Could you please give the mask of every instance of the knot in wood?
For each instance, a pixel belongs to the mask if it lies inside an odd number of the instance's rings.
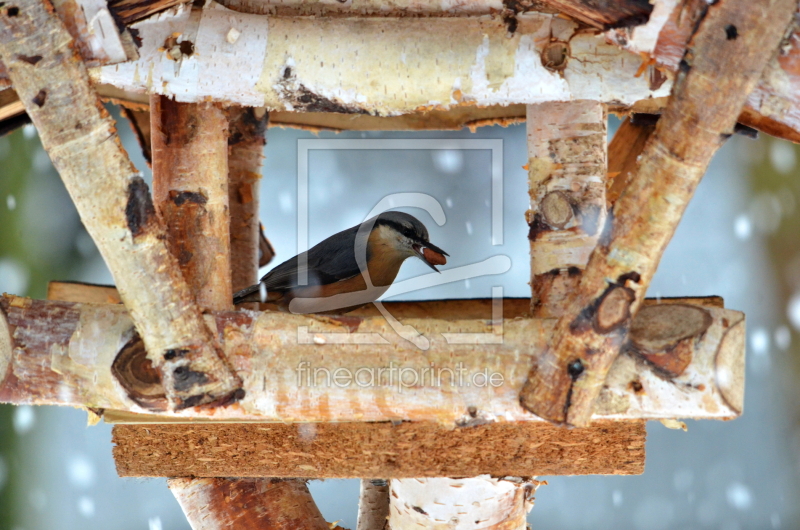
[[[553,191],[544,196],[540,204],[540,211],[545,221],[552,227],[561,229],[567,225],[574,215],[572,205],[566,194],[560,191]]]
[[[542,51],[541,56],[542,65],[547,69],[551,71],[563,71],[567,65],[570,52],[570,48],[568,43],[561,41],[555,41],[547,44]]]
[[[607,290],[598,306],[596,314],[595,323],[596,330],[600,333],[605,334],[617,328],[622,325],[630,319],[630,307],[635,298],[634,292],[629,288],[618,285],[614,285]]]

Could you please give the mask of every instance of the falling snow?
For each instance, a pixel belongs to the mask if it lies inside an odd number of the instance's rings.
[[[789,321],[792,326],[796,331],[800,331],[800,291],[796,291],[793,295],[789,301],[787,307],[787,316]]]
[[[22,405],[14,409],[13,422],[15,432],[19,435],[23,435],[31,431],[35,424],[35,416],[34,407],[27,405]]]
[[[784,351],[788,350],[791,344],[791,332],[787,326],[783,325],[777,328],[774,332],[774,342],[778,348]]]
[[[95,504],[93,499],[87,496],[81,496],[78,501],[78,510],[81,515],[87,518],[92,518],[95,513]]]
[[[794,168],[796,164],[796,156],[794,147],[790,143],[782,141],[772,141],[770,144],[769,158],[772,165],[779,173],[786,174],[790,173]]]
[[[464,163],[464,158],[462,152],[459,150],[453,150],[447,149],[445,150],[432,150],[431,153],[434,165],[438,171],[447,174],[455,174],[462,170]]]
[[[726,487],[726,499],[729,505],[737,510],[744,511],[749,509],[752,505],[752,494],[749,488],[740,482],[735,482]]]
[[[28,289],[30,276],[28,269],[18,261],[12,258],[4,258],[0,260],[0,292],[5,292],[20,295],[24,295]]]
[[[95,477],[94,467],[87,457],[79,455],[70,459],[67,464],[67,473],[70,483],[75,486],[81,488],[89,488],[94,483]]]
[[[752,233],[752,225],[749,218],[746,214],[741,214],[737,216],[734,222],[734,233],[738,239],[743,240],[749,239]]]

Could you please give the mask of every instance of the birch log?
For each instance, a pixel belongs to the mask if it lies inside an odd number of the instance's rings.
[[[269,117],[265,110],[249,107],[233,107],[228,110],[230,132],[228,142],[229,203],[231,212],[230,227],[230,240],[232,260],[231,268],[233,291],[236,292],[257,282],[261,250],[261,234],[259,220],[259,188],[264,147],[266,143],[266,129]]]
[[[521,17],[512,35],[502,17],[356,18],[267,17],[233,12],[213,3],[203,11],[181,6],[133,25],[142,40],[139,60],[93,70],[94,81],[136,93],[159,93],[188,103],[210,99],[270,109],[389,116],[464,105],[489,105],[530,104],[556,100],[591,99],[623,105],[669,94],[669,82],[653,91],[647,78],[635,77],[641,58],[604,42],[603,37],[580,31],[577,23],[550,15],[532,14]],[[164,49],[171,38],[194,47],[194,53],[177,63]],[[552,54],[546,50],[559,51],[555,66]]]
[[[637,173],[616,204],[600,244],[593,254],[568,312],[558,320],[551,344],[534,363],[520,397],[524,407],[549,421],[586,426],[609,370],[626,340],[632,316],[636,313],[666,245],[671,237],[694,190],[716,150],[732,132],[745,99],[773,55],[797,7],[796,2],[787,0],[754,2],[733,0],[709,6],[688,51],[672,98],[641,157]]]
[[[219,350],[196,305],[174,259],[164,245],[165,232],[155,213],[147,186],[131,164],[120,143],[113,124],[89,84],[85,69],[69,35],[59,20],[46,5],[38,0],[24,0],[13,6],[6,5],[0,12],[0,55],[8,66],[14,86],[39,132],[43,145],[61,176],[88,231],[96,243],[115,279],[122,298],[141,332],[148,351],[148,358],[160,373],[171,407],[179,408],[228,398],[238,390],[241,383],[219,357]],[[190,382],[177,378],[175,372],[194,374]]]
[[[221,312],[206,316],[209,325],[216,329],[229,363],[242,378],[246,397],[233,406],[213,409],[199,408],[163,412],[161,416],[142,414],[167,408],[159,376],[132,339],[133,324],[122,306],[38,301],[17,297],[0,297],[0,307],[8,322],[11,334],[0,337],[10,353],[0,388],[0,401],[21,404],[56,404],[106,409],[106,421],[188,421],[195,419],[301,422],[428,420],[453,425],[472,415],[509,421],[541,421],[518,405],[518,395],[534,357],[540,354],[551,335],[554,321],[525,318],[531,300],[507,300],[502,329],[503,344],[491,342],[499,328],[492,325],[492,300],[396,304],[386,306],[403,323],[412,326],[432,341],[426,352],[396,335],[381,315],[333,317],[291,315],[273,312]],[[666,329],[683,328],[670,319],[682,319],[667,302],[677,303],[711,316],[711,325],[697,328],[695,336],[678,335],[657,346],[661,325],[645,333],[646,354],[670,357],[680,342],[688,351],[689,365],[676,377],[666,376],[633,349],[620,357],[613,368],[596,413],[597,419],[736,418],[741,412],[744,358],[744,316],[739,312],[702,305],[702,301],[661,299],[657,312],[664,312]],[[140,414],[121,414],[113,411],[129,411]]]
[[[527,120],[529,188],[531,208],[526,215],[530,229],[531,274],[532,300],[531,313],[534,317],[551,318],[560,316],[579,282],[581,274],[598,239],[606,217],[605,185],[607,150],[607,120],[603,103],[584,100],[561,103],[557,102],[528,106]]]
[[[201,478],[195,479],[177,478],[168,480],[169,486],[194,530],[220,530],[225,529],[248,530],[329,530],[330,526],[325,521],[310,495],[305,481],[298,479],[278,479],[262,478],[240,479]]]
[[[230,234],[230,217],[228,186],[228,121],[223,110],[213,103],[188,104],[176,102],[162,96],[152,96],[151,101],[151,132],[153,163],[153,196],[156,208],[166,225],[168,247],[177,260],[197,304],[206,309],[225,310],[232,307]]]

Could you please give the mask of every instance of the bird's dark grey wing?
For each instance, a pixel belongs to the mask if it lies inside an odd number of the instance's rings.
[[[350,278],[360,273],[355,257],[354,248],[359,225],[333,235],[316,245],[306,252],[307,258],[306,266],[300,269],[298,255],[279,265],[264,276],[261,280],[268,291],[287,291],[297,286],[299,272],[304,269],[307,273],[308,285],[325,285]]]

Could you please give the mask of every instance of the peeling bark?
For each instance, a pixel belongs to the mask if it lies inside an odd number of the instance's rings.
[[[713,154],[732,132],[747,95],[758,81],[764,68],[773,56],[797,8],[796,2],[790,0],[750,2],[743,0],[730,0],[709,6],[687,53],[671,100],[657,124],[655,133],[642,154],[636,175],[616,203],[607,227],[609,237],[593,253],[568,312],[560,318],[549,346],[533,365],[520,399],[525,408],[550,421],[578,426],[587,424],[608,372],[626,339],[631,315],[635,314],[660,258]],[[608,313],[603,310],[603,302],[616,292]],[[738,38],[731,39],[727,27],[735,22]]]
[[[234,528],[238,530],[326,530],[330,529],[313,500],[304,481],[299,479],[248,478],[233,479],[211,478],[196,479],[182,478],[173,478],[168,481],[169,488],[177,499],[193,530],[218,530]]]
[[[530,227],[529,235],[531,256],[532,316],[542,318],[551,318],[561,316],[577,285],[591,253],[597,242],[606,219],[605,180],[606,172],[607,120],[603,104],[595,101],[573,101],[542,104],[529,106],[527,120],[529,188],[532,209],[525,213]]]
[[[491,334],[491,300],[440,302],[386,303],[387,309],[405,324],[412,326],[430,340],[430,349],[422,350],[397,335],[381,316],[364,313],[342,317],[301,316],[272,312],[217,312],[206,319],[216,329],[228,362],[242,379],[246,397],[234,406],[223,408],[194,408],[153,416],[129,394],[129,388],[139,388],[142,394],[152,397],[152,381],[143,358],[125,348],[135,330],[123,306],[40,301],[8,296],[0,301],[11,331],[10,343],[11,363],[0,385],[0,401],[19,404],[49,404],[104,408],[106,421],[184,421],[190,418],[295,422],[430,420],[449,425],[463,424],[465,418],[504,418],[509,421],[541,421],[520,407],[517,397],[526,379],[525,369],[543,350],[552,332],[554,321],[524,317],[529,300],[507,300],[503,323],[503,344],[480,342],[481,334]],[[739,414],[722,399],[720,383],[729,395],[743,392],[743,379],[734,378],[744,367],[744,341],[736,330],[745,327],[741,313],[678,298],[677,302],[701,307],[714,321],[702,336],[690,341],[693,361],[680,376],[670,379],[633,355],[620,356],[612,369],[595,418],[634,419],[684,418],[731,419]],[[363,367],[376,378],[375,385],[361,385],[352,380],[334,384],[333,372],[339,368],[354,374]],[[137,380],[115,380],[111,367],[123,362],[132,366],[126,373],[136,374]],[[475,340],[472,344],[447,343],[459,332]],[[405,375],[406,383],[399,382],[399,369],[415,370],[421,379],[415,385],[410,371]],[[728,377],[717,378],[713,359],[726,364]],[[629,385],[634,379],[640,381],[645,391],[636,393]],[[483,373],[495,375],[496,386],[486,383]],[[168,356],[186,355],[176,348]],[[661,307],[671,300],[661,299]]]
[[[86,71],[69,34],[47,4],[34,0],[16,2],[17,15],[11,17],[8,4],[0,12],[0,55],[7,66],[16,91],[37,128],[44,147],[60,174],[86,228],[94,240],[115,278],[121,297],[142,334],[151,360],[160,373],[172,407],[178,407],[205,403],[230,396],[241,384],[220,359],[211,334],[205,324],[174,259],[166,249],[164,229],[156,216],[147,187],[130,162],[119,141],[113,123],[90,86]],[[175,371],[187,369],[204,374],[205,382],[177,389]],[[164,359],[165,352],[174,349],[186,351],[183,357],[169,361]],[[42,56],[35,66],[19,57],[23,56]]]

